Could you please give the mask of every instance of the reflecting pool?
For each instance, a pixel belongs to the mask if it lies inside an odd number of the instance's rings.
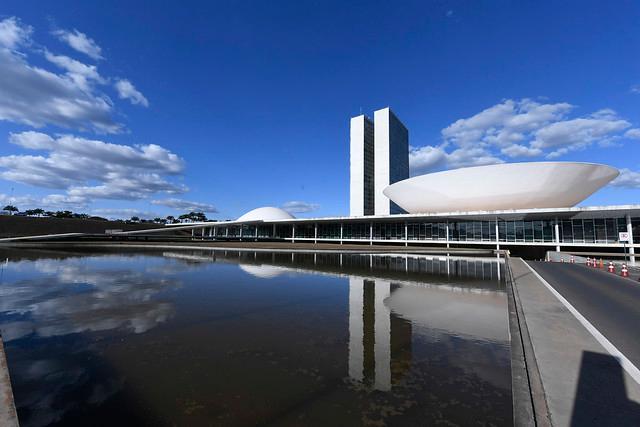
[[[310,253],[194,250],[102,251],[13,251],[0,251],[0,323],[21,426],[174,426],[225,425],[339,426],[504,425],[512,424],[510,358],[507,305],[501,263],[498,259],[461,258],[427,255]]]

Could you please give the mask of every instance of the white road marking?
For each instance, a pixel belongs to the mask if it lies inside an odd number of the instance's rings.
[[[523,261],[531,271],[549,290],[574,316],[587,330],[611,355],[617,359],[625,371],[640,385],[640,370],[619,350],[599,331],[576,309],[538,273],[525,261]]]

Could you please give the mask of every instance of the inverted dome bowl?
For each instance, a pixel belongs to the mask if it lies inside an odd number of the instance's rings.
[[[465,168],[417,176],[393,184],[385,188],[383,193],[396,204],[409,213],[421,213],[548,208],[561,208],[572,207],[586,198],[618,176],[618,170],[609,166],[599,164],[570,162],[529,162],[491,165]]]

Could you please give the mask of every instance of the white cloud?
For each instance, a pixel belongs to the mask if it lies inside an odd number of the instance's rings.
[[[0,46],[9,49],[15,49],[20,45],[28,43],[32,32],[32,27],[21,24],[19,20],[13,16],[0,21]]]
[[[6,194],[0,194],[0,204],[4,205],[9,204],[16,206],[22,211],[35,208],[42,208],[46,210],[71,209],[72,210],[85,209],[87,206],[87,199],[70,197],[66,195],[58,194],[52,194],[42,197],[38,197],[30,195],[10,196]]]
[[[137,104],[147,107],[149,106],[149,102],[140,91],[138,91],[130,81],[125,79],[119,79],[114,85],[121,99],[128,99],[132,104],[139,105]]]
[[[447,155],[447,160],[449,167],[454,168],[452,169],[468,166],[480,166],[501,163],[505,162],[503,160],[490,154],[481,148],[462,148],[455,150]]]
[[[0,208],[8,204],[16,206],[22,210],[33,207],[38,207],[39,203],[39,199],[30,195],[10,196],[6,194],[0,193]]]
[[[410,168],[412,172],[419,173],[438,169],[446,164],[447,158],[447,153],[443,148],[435,146],[425,146],[420,148],[412,147],[410,148],[409,159]]]
[[[636,84],[631,86],[630,91],[633,93],[640,94],[640,84]]]
[[[143,199],[158,193],[173,194],[180,194],[188,191],[187,187],[169,182],[157,173],[143,173],[133,172],[126,176],[118,176],[118,174],[109,174],[104,179],[105,183],[100,185],[76,186],[69,187],[67,192],[70,196],[94,199],[135,200]]]
[[[38,207],[49,208],[79,209],[83,209],[88,206],[88,202],[86,198],[61,194],[51,194],[42,198]]]
[[[67,74],[57,74],[29,64],[26,53],[14,49],[31,44],[30,35],[33,30],[15,18],[6,18],[0,22],[0,108],[0,119],[27,125],[38,128],[50,124],[68,128],[97,131],[103,133],[112,133],[120,131],[122,126],[112,119],[113,108],[112,103],[107,97],[90,90],[88,81],[104,82],[95,67],[88,66],[65,56],[55,55],[44,49],[45,58],[66,70]]]
[[[623,131],[632,125],[625,120],[621,120],[614,116],[603,117],[596,114],[590,118],[581,118],[553,123],[536,131],[535,138],[531,143],[531,147],[541,149],[550,148],[555,149],[556,147],[570,151],[584,148],[595,142],[605,143],[610,141],[612,137],[618,136]],[[555,150],[549,154],[554,155]]]
[[[63,55],[56,55],[48,51],[45,51],[45,58],[50,62],[67,71],[67,76],[80,88],[86,91],[90,91],[90,83],[95,82],[103,84],[106,82],[100,75],[97,70],[97,67],[93,65],[87,65],[79,61]]]
[[[533,148],[518,144],[514,144],[507,147],[501,149],[501,153],[511,158],[516,157],[534,157],[542,155],[542,150],[537,148]]]
[[[640,189],[640,172],[635,172],[626,168],[622,168],[624,169],[620,169],[620,175],[610,183],[611,186],[627,188],[631,188]]]
[[[469,166],[479,166],[505,162],[501,159],[492,155],[484,149],[480,147],[462,148],[456,149],[449,153],[445,149],[446,145],[437,147],[428,146],[417,148],[412,148],[409,154],[409,160],[411,175],[416,175],[442,169],[454,169]]]
[[[624,137],[632,139],[640,139],[640,130],[639,128],[635,128],[633,129],[629,129],[629,130],[625,132]]]
[[[95,60],[104,59],[101,54],[102,50],[100,46],[98,46],[94,40],[90,38],[85,34],[74,29],[73,32],[66,30],[58,30],[53,32],[59,39],[67,44],[76,51],[83,53]]]
[[[31,40],[32,28],[24,24],[18,18],[12,17],[0,21],[0,102],[0,119],[37,128],[53,125],[65,128],[102,133],[117,133],[123,131],[123,125],[114,120],[115,108],[110,97],[100,91],[114,80],[99,74],[97,66],[84,63],[68,56],[54,53],[46,47],[42,47]],[[78,51],[85,53],[95,59],[101,58],[100,47],[83,33],[60,30],[53,33]],[[117,79],[114,84],[118,97],[143,106],[149,106],[147,98],[126,79]],[[50,63],[62,70],[61,72],[32,65],[29,54],[42,55]],[[30,49],[33,44],[38,49]]]
[[[584,117],[570,118],[566,117],[574,107],[568,103],[540,103],[527,98],[520,100],[506,100],[468,118],[457,120],[442,130],[442,142],[436,146],[413,147],[410,153],[410,166],[412,175],[443,169],[505,162],[505,158],[516,159],[541,157],[556,158],[575,150],[583,149],[595,143],[603,146],[610,145],[619,140],[623,135],[630,138],[640,137],[640,131],[628,130],[632,124],[619,117],[616,112],[610,109],[602,109]]]
[[[317,210],[320,206],[319,204],[309,203],[301,201],[290,201],[282,204],[282,209],[290,213],[306,213],[311,212]]]
[[[30,66],[23,55],[4,48],[0,48],[0,115],[0,119],[27,125],[38,128],[51,124],[66,128],[85,130],[92,130],[102,133],[117,133],[123,127],[112,119],[113,107],[108,98],[87,91],[86,87],[79,84],[68,76],[59,75],[37,67]]]
[[[0,157],[0,178],[40,187],[60,189],[66,190],[66,196],[75,201],[97,199],[114,199],[135,200],[145,198],[158,193],[177,194],[187,192],[187,187],[169,181],[165,176],[178,175],[184,170],[184,160],[175,154],[155,144],[134,146],[120,145],[66,135],[55,138],[43,133],[29,131],[10,135],[9,142],[27,149],[45,151],[45,155],[13,155]]]
[[[92,210],[92,214],[95,215],[105,217],[109,219],[128,219],[135,216],[142,219],[153,219],[162,216],[154,212],[146,211],[141,210],[132,208],[100,208]]]
[[[156,205],[169,207],[181,211],[193,211],[202,212],[217,213],[218,211],[216,207],[210,204],[206,203],[196,202],[175,198],[166,198],[168,199],[152,200],[151,203]]]

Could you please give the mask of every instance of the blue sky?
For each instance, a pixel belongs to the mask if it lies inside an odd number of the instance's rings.
[[[210,218],[234,218],[250,209],[264,205],[287,206],[299,217],[348,214],[349,117],[390,106],[410,130],[412,174],[470,165],[517,161],[552,160],[603,162],[623,170],[619,179],[581,204],[585,205],[640,203],[640,5],[633,1],[607,2],[408,1],[404,2],[192,2],[39,2],[7,0],[0,7],[0,203],[13,202],[23,209],[37,206],[119,217],[179,214],[189,209],[206,209]]]

